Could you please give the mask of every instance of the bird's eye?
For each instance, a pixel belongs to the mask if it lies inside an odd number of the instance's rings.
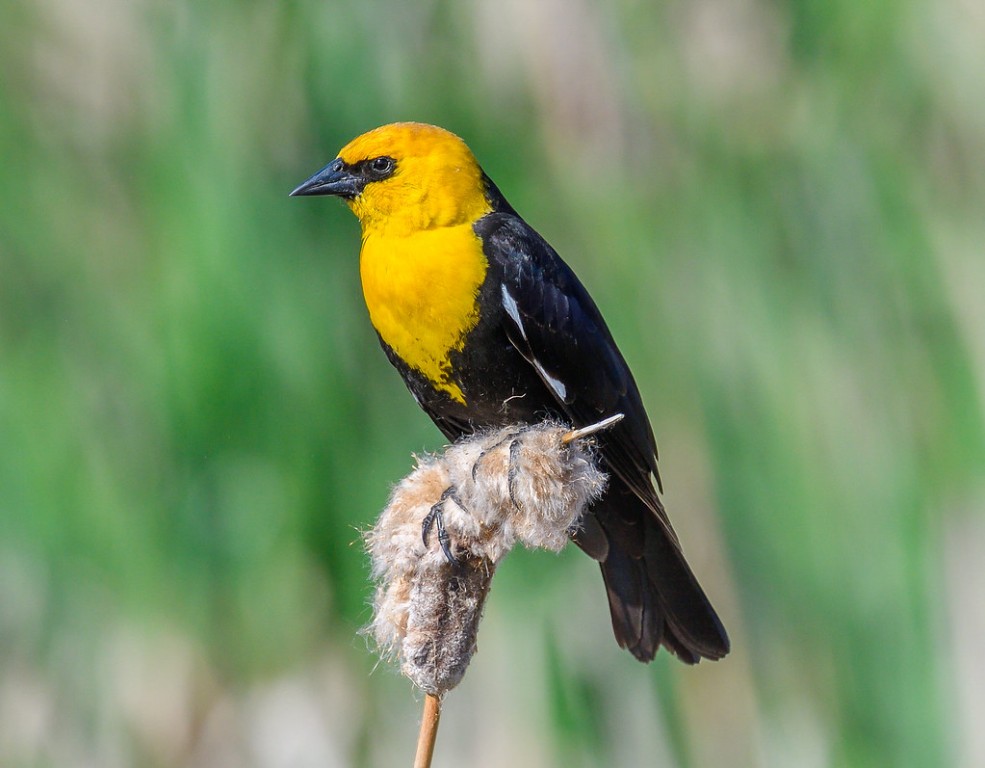
[[[385,177],[391,174],[394,168],[394,162],[392,158],[386,156],[382,156],[374,159],[369,162],[370,169],[374,177],[379,178]]]

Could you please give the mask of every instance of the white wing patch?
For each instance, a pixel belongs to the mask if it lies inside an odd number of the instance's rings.
[[[504,308],[519,330],[524,340],[528,340],[521,320],[518,307],[516,301],[510,294],[505,284],[501,284],[502,301]]]
[[[539,361],[534,358],[531,353],[529,360],[541,378],[563,403],[566,396],[566,387],[563,382],[548,373]],[[518,306],[515,300],[510,294],[505,283],[501,287],[503,307],[518,329],[523,339],[527,342],[527,335],[522,323]]]
[[[563,403],[566,396],[566,387],[561,381],[547,373],[541,364],[535,358],[531,361],[538,373]]]

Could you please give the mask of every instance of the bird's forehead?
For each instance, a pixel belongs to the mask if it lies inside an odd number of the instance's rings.
[[[420,123],[397,123],[376,128],[354,139],[341,149],[338,156],[348,164],[380,156],[389,156],[399,160],[410,157],[421,157],[440,154],[471,158],[471,153],[461,139],[453,133],[439,127]]]

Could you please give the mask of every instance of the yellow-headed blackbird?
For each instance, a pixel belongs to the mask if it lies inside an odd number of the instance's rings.
[[[600,564],[608,594],[614,634],[619,644],[644,662],[652,659],[661,643],[686,663],[724,657],[730,648],[726,632],[688,565],[653,483],[658,479],[654,437],[634,379],[591,296],[550,245],[515,212],[460,138],[442,128],[414,122],[382,126],[350,141],[333,161],[294,190],[292,195],[335,195],[345,200],[363,227],[360,269],[366,306],[387,357],[401,374],[415,399],[449,440],[483,428],[555,418],[579,427],[621,412],[626,418],[598,437],[601,463],[611,477],[606,495],[592,507],[572,539]]]

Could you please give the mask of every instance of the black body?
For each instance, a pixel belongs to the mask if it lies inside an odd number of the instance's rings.
[[[653,483],[658,479],[654,438],[636,384],[590,295],[549,244],[517,215],[492,183],[486,178],[487,196],[494,210],[474,224],[490,266],[479,294],[480,321],[467,337],[462,351],[452,354],[451,377],[463,391],[467,406],[434,389],[428,380],[408,367],[384,342],[382,346],[422,407],[450,441],[482,428],[554,417],[579,428],[621,412],[626,418],[598,436],[602,468],[610,474],[609,490],[592,508],[574,542],[599,562],[605,579],[616,640],[642,661],[651,661],[661,643],[686,663],[722,658],[730,649],[726,632],[686,562]]]

